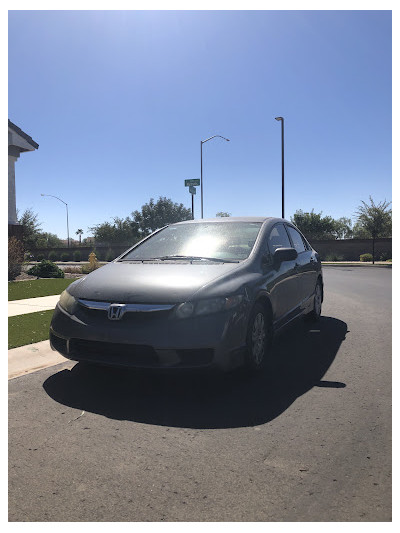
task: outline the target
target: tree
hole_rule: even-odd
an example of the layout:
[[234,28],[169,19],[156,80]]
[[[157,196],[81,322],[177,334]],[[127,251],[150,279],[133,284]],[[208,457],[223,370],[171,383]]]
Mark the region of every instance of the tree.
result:
[[34,213],[31,208],[27,208],[23,213],[21,217],[18,218],[18,223],[22,225],[22,229],[23,235],[22,239],[25,250],[29,250],[33,248],[37,247],[37,242],[40,237],[41,233],[40,229],[42,224],[38,220],[38,215]]
[[357,216],[357,223],[362,230],[372,239],[372,252],[373,264],[375,261],[375,239],[382,237],[390,237],[392,233],[392,210],[388,208],[391,203],[385,201],[375,204],[371,196],[369,196],[370,205],[363,201],[356,212]]
[[358,239],[368,239],[370,238],[370,234],[363,228],[359,222],[356,222],[353,226],[352,237]]
[[149,203],[142,206],[141,211],[136,210],[131,214],[133,218],[132,222],[136,223],[140,234],[143,237],[160,228],[168,224],[192,219],[191,209],[185,208],[183,204],[174,203],[172,200],[165,197],[160,197],[158,201],[155,203],[153,198],[150,199]]
[[22,242],[13,236],[8,239],[8,280],[10,281],[15,279],[21,272],[21,266],[24,260],[24,250]]
[[227,212],[221,212],[223,211],[216,213],[216,217],[230,217],[231,215],[231,214]]
[[23,212],[22,216],[18,218],[18,222],[22,225],[23,230],[23,238],[22,238],[25,251],[29,251],[38,248],[55,247],[62,246],[62,242],[57,235],[49,232],[43,232],[40,230],[41,224],[38,219],[38,216],[30,207]]
[[79,245],[81,245],[81,239],[83,232],[83,230],[81,229],[79,229],[75,232],[78,236],[79,234]]
[[353,237],[352,222],[350,218],[343,217],[334,220],[334,226],[333,233],[336,239],[348,239]]
[[322,213],[315,213],[313,209],[311,212],[304,212],[301,210],[297,210],[293,217],[291,217],[291,222],[296,225],[308,240],[332,239],[336,239],[336,233],[335,220],[329,216],[322,217]]
[[61,247],[63,243],[62,242],[57,235],[49,232],[41,232],[38,237],[35,245],[37,248],[56,247]]
[[101,223],[89,228],[93,235],[97,243],[110,244],[124,244],[131,245],[138,241],[140,237],[139,236],[138,227],[128,216],[124,219],[117,217],[113,217],[113,223],[107,222]]

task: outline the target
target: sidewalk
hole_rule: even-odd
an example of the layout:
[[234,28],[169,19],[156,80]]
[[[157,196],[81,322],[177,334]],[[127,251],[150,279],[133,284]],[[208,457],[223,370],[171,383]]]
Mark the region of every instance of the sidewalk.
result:
[[54,309],[59,299],[60,295],[54,295],[52,296],[39,297],[35,298],[9,301],[8,304],[8,317],[41,311],[49,310]]
[[[48,339],[40,342],[15,348],[8,351],[8,379],[12,379],[27,374],[58,364],[69,361],[57,352],[52,350]],[[54,309],[59,299],[60,295],[51,295],[53,296],[39,297],[30,299],[10,301],[8,303],[8,317]]]

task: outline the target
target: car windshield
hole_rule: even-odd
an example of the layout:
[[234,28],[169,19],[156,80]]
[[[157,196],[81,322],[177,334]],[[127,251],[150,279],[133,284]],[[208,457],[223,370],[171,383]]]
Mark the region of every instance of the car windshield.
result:
[[261,226],[262,222],[206,222],[202,223],[191,223],[168,226],[155,234],[121,258],[122,261],[135,260],[182,260],[186,259],[195,260],[212,260],[220,262],[239,261],[246,259],[249,255],[253,247]]

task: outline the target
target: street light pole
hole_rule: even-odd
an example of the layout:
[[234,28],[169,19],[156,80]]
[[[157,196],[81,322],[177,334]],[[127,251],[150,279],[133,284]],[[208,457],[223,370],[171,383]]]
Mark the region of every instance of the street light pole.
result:
[[201,150],[201,217],[203,220],[203,172],[202,153],[202,147],[204,143],[216,137],[219,137],[229,142],[231,140],[219,135],[215,135],[205,140],[201,141],[200,140]]
[[61,199],[55,196],[46,194],[41,194],[41,196],[47,196],[55,198],[62,202],[66,207],[67,226],[67,235],[68,249],[70,246],[69,230],[68,211],[68,204]]
[[281,122],[281,140],[282,166],[282,218],[284,218],[284,118],[282,117],[275,117],[276,120]]

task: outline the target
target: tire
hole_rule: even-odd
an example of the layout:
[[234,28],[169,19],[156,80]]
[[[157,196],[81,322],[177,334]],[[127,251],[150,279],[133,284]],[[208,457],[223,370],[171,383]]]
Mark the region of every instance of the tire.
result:
[[321,315],[322,301],[322,285],[320,280],[318,280],[315,288],[314,297],[314,302],[313,309],[307,316],[307,318],[313,321],[318,321]]
[[246,355],[246,365],[249,370],[254,371],[261,371],[265,366],[270,354],[272,339],[272,321],[269,313],[261,303],[256,303],[252,311],[249,322],[246,341],[247,346]]

